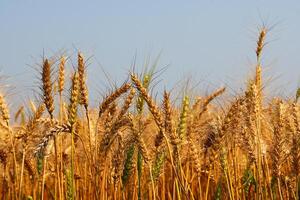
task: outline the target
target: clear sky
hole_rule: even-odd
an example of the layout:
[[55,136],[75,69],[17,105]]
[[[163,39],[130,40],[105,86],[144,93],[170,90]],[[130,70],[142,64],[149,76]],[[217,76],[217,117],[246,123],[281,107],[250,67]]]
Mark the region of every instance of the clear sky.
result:
[[150,55],[153,59],[162,50],[159,67],[169,66],[167,70],[161,77],[161,88],[165,85],[169,88],[179,80],[191,75],[195,81],[201,80],[204,85],[211,85],[215,87],[222,84],[226,84],[234,88],[239,88],[253,68],[255,57],[254,53],[257,28],[263,21],[270,25],[276,24],[267,39],[269,43],[266,48],[263,57],[266,78],[270,77],[277,78],[269,84],[280,86],[275,92],[289,94],[299,85],[300,71],[300,1],[265,0],[237,1],[225,0],[195,0],[179,1],[175,0],[147,1],[138,0],[134,1],[68,0],[21,0],[0,0],[0,63],[1,75],[5,77],[0,81],[2,85],[7,83],[17,88],[14,93],[28,93],[36,84],[34,76],[39,75],[28,65],[33,65],[40,60],[43,50],[46,56],[50,56],[63,49],[73,56],[78,48],[88,57],[92,57],[89,62],[90,89],[92,93],[101,93],[104,84],[108,85],[100,66],[117,81],[121,81],[125,79],[135,54],[137,54],[138,68],[142,65],[144,58]]

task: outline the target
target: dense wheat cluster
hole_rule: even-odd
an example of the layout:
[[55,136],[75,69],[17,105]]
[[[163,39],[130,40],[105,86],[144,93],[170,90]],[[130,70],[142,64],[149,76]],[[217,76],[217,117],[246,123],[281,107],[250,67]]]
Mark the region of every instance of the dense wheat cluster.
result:
[[[40,101],[31,101],[26,105],[22,105],[15,114],[10,113],[5,94],[0,94],[0,199],[59,199],[95,199],[99,200],[114,199],[191,199],[299,199],[300,145],[300,115],[298,97],[289,99],[277,98],[267,101],[263,89],[261,56],[268,31],[264,26],[260,31],[257,42],[255,74],[248,81],[244,91],[222,103],[222,107],[214,101],[226,92],[226,88],[220,88],[206,96],[189,96],[185,92],[179,105],[173,102],[171,91],[164,91],[161,101],[151,95],[152,85],[155,73],[154,68],[146,69],[141,75],[132,71],[125,82],[118,87],[114,88],[100,100],[98,108],[91,108],[89,104],[85,56],[78,52],[77,69],[69,76],[64,73],[69,61],[63,55],[59,60],[45,59],[41,62],[40,85]],[[71,88],[65,88],[68,81]]]

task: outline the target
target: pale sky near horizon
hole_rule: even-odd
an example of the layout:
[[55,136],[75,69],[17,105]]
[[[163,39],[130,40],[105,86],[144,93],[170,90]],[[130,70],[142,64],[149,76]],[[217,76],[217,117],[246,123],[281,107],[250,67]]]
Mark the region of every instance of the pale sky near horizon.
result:
[[[4,85],[8,84],[16,88],[11,95],[13,99],[18,94],[25,95],[37,86],[36,80],[37,72],[31,66],[41,59],[41,55],[50,56],[60,51],[65,51],[70,55],[75,55],[76,49],[80,49],[86,57],[91,57],[89,61],[89,84],[91,93],[96,95],[102,92],[108,83],[103,74],[101,67],[111,75],[112,80],[119,82],[124,81],[129,70],[134,56],[137,55],[137,67],[141,68],[144,58],[151,54],[152,61],[158,53],[162,52],[159,64],[161,68],[169,65],[162,77],[158,87],[171,89],[178,80],[191,76],[197,82],[201,80],[200,84],[209,85],[213,88],[223,85],[228,85],[233,88],[240,88],[251,71],[255,62],[255,55],[254,51],[257,34],[257,27],[264,21],[268,25],[276,25],[267,38],[268,44],[264,50],[263,59],[265,78],[274,77],[270,84],[276,85],[275,93],[287,95],[291,95],[300,82],[300,1],[261,0],[241,1],[201,0],[179,1],[175,0],[155,1],[111,1],[47,0],[0,0],[0,77],[0,83]],[[73,57],[71,62],[75,64],[77,60]],[[72,64],[69,62],[70,69]]]

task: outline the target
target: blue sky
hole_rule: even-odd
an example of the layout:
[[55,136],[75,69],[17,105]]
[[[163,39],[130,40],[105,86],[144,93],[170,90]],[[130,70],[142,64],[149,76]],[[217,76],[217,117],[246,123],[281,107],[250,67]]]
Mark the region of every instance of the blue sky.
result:
[[[270,25],[276,24],[267,39],[269,43],[266,48],[263,57],[264,70],[266,79],[270,77],[274,79],[269,85],[276,85],[276,89],[269,89],[279,94],[291,95],[293,90],[299,85],[300,71],[300,11],[300,1],[261,0],[241,1],[202,0],[180,1],[173,0],[157,1],[103,1],[55,0],[49,1],[39,0],[0,0],[0,66],[2,78],[1,83],[15,86],[14,93],[21,93],[25,95],[36,86],[36,71],[29,66],[40,60],[44,50],[45,56],[51,56],[57,52],[64,50],[73,56],[78,48],[84,53],[86,57],[92,57],[89,61],[89,82],[91,93],[100,94],[108,83],[104,76],[100,66],[115,80],[119,82],[124,80],[135,54],[137,54],[138,67],[142,66],[143,60],[150,55],[153,59],[161,51],[160,67],[169,66],[167,70],[161,77],[160,87],[171,88],[179,80],[190,77],[206,87],[216,88],[220,85],[228,85],[233,88],[240,88],[252,71],[255,60],[254,52],[257,28],[263,21]],[[74,58],[73,64],[77,63]]]

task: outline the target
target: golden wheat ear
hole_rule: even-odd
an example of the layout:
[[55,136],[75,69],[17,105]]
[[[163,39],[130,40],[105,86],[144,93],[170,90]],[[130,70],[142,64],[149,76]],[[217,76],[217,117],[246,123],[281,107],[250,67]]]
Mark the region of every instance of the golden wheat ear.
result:
[[1,93],[0,96],[0,110],[2,117],[2,118],[8,125],[10,117],[9,112],[9,110],[4,97]]
[[61,96],[63,91],[64,90],[65,80],[65,69],[66,59],[63,55],[60,59],[59,67],[58,78],[58,91]]
[[265,40],[267,32],[267,28],[266,27],[262,27],[260,31],[259,36],[257,41],[257,45],[256,50],[257,61],[260,61],[261,56],[263,48],[265,45]]
[[88,91],[86,83],[86,76],[87,76],[84,62],[84,58],[82,54],[80,53],[78,53],[78,74],[79,78],[80,96],[79,103],[82,105],[87,109],[88,107]]
[[79,78],[78,73],[75,72],[72,78],[71,94],[70,95],[68,111],[68,117],[69,123],[70,123],[72,127],[76,121],[77,115],[77,107],[79,100]]
[[123,94],[127,92],[131,87],[132,86],[128,83],[124,83],[121,87],[118,88],[109,95],[103,100],[99,106],[99,111],[98,116],[101,117],[104,112],[109,108],[110,104],[116,100],[119,97]]
[[142,97],[146,102],[149,108],[149,109],[153,116],[158,127],[162,130],[163,128],[163,122],[161,113],[154,101],[148,93],[145,87],[144,87],[142,83],[135,74],[131,74],[131,79],[133,83],[139,92]]
[[53,90],[53,83],[51,77],[52,71],[52,67],[48,59],[45,59],[42,66],[42,75],[41,79],[42,83],[42,88],[43,100],[47,110],[51,118],[53,118],[54,107]]

